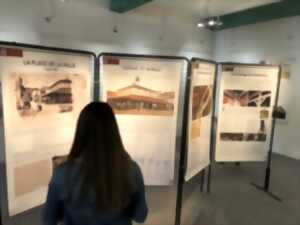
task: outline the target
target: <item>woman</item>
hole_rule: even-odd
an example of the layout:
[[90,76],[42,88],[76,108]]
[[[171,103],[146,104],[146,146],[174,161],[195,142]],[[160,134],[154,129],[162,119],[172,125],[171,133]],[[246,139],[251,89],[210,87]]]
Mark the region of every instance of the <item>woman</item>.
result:
[[145,192],[143,178],[140,170],[137,164],[132,160],[125,150],[120,136],[116,120],[111,107],[105,103],[97,103],[93,102],[86,106],[80,114],[73,144],[71,151],[66,162],[56,168],[49,186],[47,201],[43,213],[43,221],[44,225],[57,225],[59,221],[63,221],[65,225],[131,225],[133,220],[140,223],[144,222],[148,211],[145,199]]

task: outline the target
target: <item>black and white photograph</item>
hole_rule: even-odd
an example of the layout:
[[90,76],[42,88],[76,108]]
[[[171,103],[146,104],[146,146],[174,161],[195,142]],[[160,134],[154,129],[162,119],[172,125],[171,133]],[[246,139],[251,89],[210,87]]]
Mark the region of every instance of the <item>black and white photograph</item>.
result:
[[46,74],[43,76],[38,76],[37,74],[21,73],[13,73],[10,78],[14,84],[15,90],[15,106],[18,113],[21,117],[34,117],[42,115],[54,114],[61,113],[68,113],[73,111],[74,107],[74,89],[76,90],[84,88],[87,85],[78,85],[78,82],[73,82],[80,80],[85,84],[86,82],[83,76],[76,74]]
[[72,111],[73,107],[72,105],[73,101],[72,96],[72,80],[68,79],[59,79],[53,83],[48,86],[37,87],[26,85],[23,80],[22,75],[16,79],[16,96],[17,100],[16,103],[16,107],[19,112],[21,116],[33,116],[44,111],[52,111],[56,109],[58,113],[68,112]]
[[270,107],[271,101],[271,91],[249,91],[249,95],[248,106],[251,107]]

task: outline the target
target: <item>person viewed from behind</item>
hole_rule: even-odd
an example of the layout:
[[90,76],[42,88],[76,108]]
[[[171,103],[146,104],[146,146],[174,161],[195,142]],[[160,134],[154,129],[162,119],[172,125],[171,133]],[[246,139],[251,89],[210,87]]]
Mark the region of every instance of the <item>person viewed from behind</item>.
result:
[[43,212],[42,219],[44,225],[56,225],[61,221],[66,225],[131,225],[133,220],[142,224],[146,219],[148,210],[145,198],[145,191],[142,173],[138,165],[133,161],[125,150],[120,136],[118,126],[113,112],[110,106],[105,103],[95,102],[89,104],[81,111],[77,125],[73,146],[66,162],[57,167],[54,171],[49,187],[47,199]]

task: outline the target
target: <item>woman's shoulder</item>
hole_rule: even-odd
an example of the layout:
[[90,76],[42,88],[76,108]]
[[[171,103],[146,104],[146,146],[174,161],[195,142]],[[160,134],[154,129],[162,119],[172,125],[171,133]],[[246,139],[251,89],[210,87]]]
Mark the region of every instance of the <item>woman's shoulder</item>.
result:
[[143,183],[143,176],[142,171],[139,165],[136,161],[132,160],[132,168],[135,179],[137,180],[139,184]]
[[53,171],[52,178],[52,182],[57,183],[57,184],[60,183],[61,179],[62,181],[66,175],[67,165],[67,163],[65,162],[55,167],[55,169]]
[[63,162],[54,169],[52,177],[52,182],[59,184],[60,184],[67,178],[65,177],[69,177],[76,173],[77,170],[78,172],[78,165],[76,163],[64,162]]
[[139,165],[136,161],[132,160],[131,159],[132,170],[136,173],[140,172],[141,170],[141,169]]

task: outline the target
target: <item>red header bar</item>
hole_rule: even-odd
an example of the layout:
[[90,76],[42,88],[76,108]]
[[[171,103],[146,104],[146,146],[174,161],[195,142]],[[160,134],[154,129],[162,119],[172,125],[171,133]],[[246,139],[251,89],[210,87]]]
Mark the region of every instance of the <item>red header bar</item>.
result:
[[23,57],[23,50],[19,49],[9,48],[0,47],[0,56],[15,57]]

